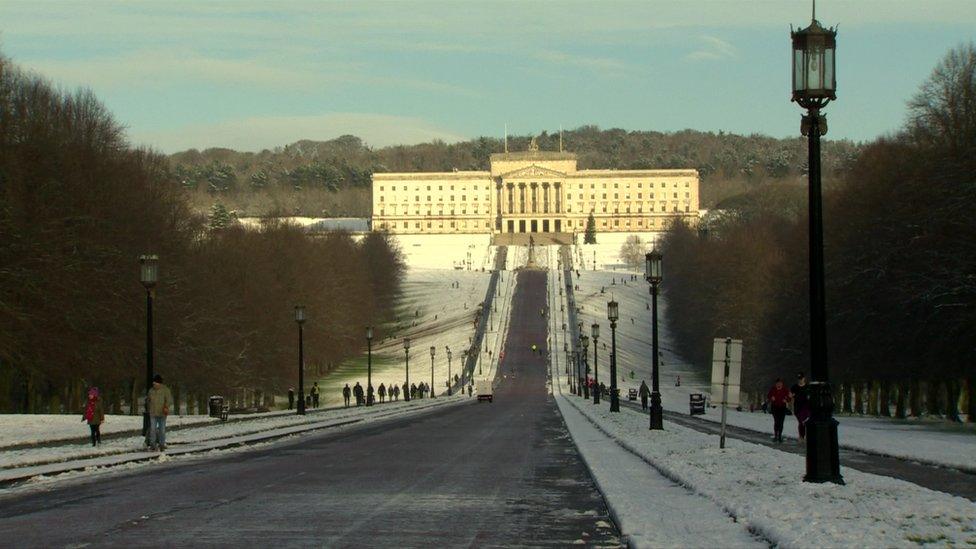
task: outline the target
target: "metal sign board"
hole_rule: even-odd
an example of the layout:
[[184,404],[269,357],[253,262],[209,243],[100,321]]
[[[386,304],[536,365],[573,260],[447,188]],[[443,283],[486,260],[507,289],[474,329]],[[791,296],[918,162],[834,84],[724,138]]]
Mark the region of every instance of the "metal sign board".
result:
[[[711,384],[711,401],[713,405],[724,405],[737,408],[740,404],[740,396],[742,353],[742,340],[737,339],[715,338],[713,342],[713,354]],[[725,368],[727,352],[729,365],[727,384],[727,397],[723,399],[723,386],[725,382]]]

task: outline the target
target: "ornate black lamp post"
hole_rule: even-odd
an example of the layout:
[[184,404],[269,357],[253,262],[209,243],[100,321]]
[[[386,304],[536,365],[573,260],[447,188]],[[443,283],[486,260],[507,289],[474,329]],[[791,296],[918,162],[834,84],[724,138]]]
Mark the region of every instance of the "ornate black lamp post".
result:
[[447,394],[450,396],[452,393],[452,389],[451,385],[452,381],[451,368],[452,352],[448,347],[446,351],[447,356],[449,369],[448,374],[448,383]]
[[435,398],[435,394],[434,371],[434,361],[436,349],[435,345],[430,347],[431,365],[431,375],[430,394],[430,398]]
[[600,404],[600,393],[598,375],[598,342],[600,330],[599,324],[595,323],[591,327],[591,334],[593,341],[594,355],[594,359],[593,372],[594,370],[593,400],[594,404]]
[[582,366],[581,368],[582,376],[580,381],[582,385],[582,395],[585,399],[589,399],[589,391],[588,374],[589,370],[587,357],[588,357],[587,353],[589,342],[589,336],[584,334],[580,336],[582,351],[580,359]]
[[158,258],[155,254],[140,255],[140,280],[146,290],[147,315],[146,328],[146,402],[143,415],[143,430],[142,434],[146,439],[148,445],[150,419],[148,405],[148,392],[151,387],[154,374],[154,351],[153,328],[153,307],[155,287],[158,282]]
[[410,401],[409,382],[409,358],[410,338],[404,338],[403,342],[403,346],[405,353],[405,368],[406,380],[404,386],[404,401]]
[[579,364],[578,353],[575,349],[571,352],[571,356],[574,372],[571,381],[571,393],[575,395],[579,394]]
[[836,98],[835,58],[836,30],[823,28],[816,19],[815,6],[811,24],[806,28],[791,32],[793,57],[792,68],[792,100],[808,111],[802,118],[801,133],[808,137],[809,215],[809,247],[812,381],[809,388],[811,415],[807,422],[806,481],[843,483],[839,466],[837,422],[833,417],[833,400],[828,379],[825,308],[822,208],[820,161],[820,137],[827,132],[826,118],[819,111]]
[[619,314],[617,301],[611,300],[608,304],[608,320],[610,321],[612,342],[611,349],[610,372],[611,370],[610,407],[610,412],[619,412],[619,398],[617,392],[617,374],[616,359],[617,355],[616,346],[616,327]]
[[302,305],[297,305],[294,309],[296,322],[298,325],[298,398],[297,415],[305,415],[306,411],[305,407],[304,384],[304,367],[303,344],[303,325],[306,319],[305,307]]
[[659,355],[658,332],[658,319],[657,306],[658,286],[662,280],[662,255],[655,249],[645,255],[645,278],[650,283],[652,298],[652,352],[653,356],[652,369],[652,385],[650,415],[650,430],[663,430],[663,412],[659,387]]
[[369,325],[366,329],[366,337],[368,345],[368,361],[367,384],[367,406],[373,405],[373,393],[371,379],[371,344],[373,337],[373,328]]

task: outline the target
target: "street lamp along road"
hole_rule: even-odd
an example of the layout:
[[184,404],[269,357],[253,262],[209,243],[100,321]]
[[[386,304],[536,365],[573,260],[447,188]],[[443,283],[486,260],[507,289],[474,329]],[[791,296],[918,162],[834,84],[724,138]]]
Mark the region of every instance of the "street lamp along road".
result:
[[449,369],[448,374],[448,383],[447,394],[450,396],[452,393],[451,382],[452,384],[451,367],[452,353],[448,346],[446,350],[448,362]]
[[663,430],[663,412],[659,387],[659,358],[657,302],[658,286],[663,280],[662,264],[663,260],[662,255],[655,249],[645,255],[645,279],[650,283],[652,298],[652,385],[649,429],[654,430]]
[[373,387],[371,381],[371,344],[373,337],[373,330],[372,326],[366,326],[366,337],[368,345],[368,360],[367,383],[367,400],[366,405],[369,406],[373,405],[374,398],[373,393]]
[[410,401],[409,382],[409,358],[410,338],[403,338],[403,346],[405,353],[405,368],[406,380],[404,386],[404,401]]
[[584,398],[589,399],[588,367],[587,360],[587,353],[589,342],[589,336],[583,334],[580,339],[581,339],[582,352],[581,357],[582,369],[582,377],[581,381],[582,385],[582,394]]
[[154,374],[154,351],[153,328],[153,304],[156,286],[158,282],[158,257],[154,254],[146,254],[139,257],[140,267],[140,280],[146,291],[147,306],[146,311],[147,316],[146,329],[146,399],[143,416],[143,436],[146,440],[146,445],[149,446],[149,427],[150,421],[148,405],[148,392],[151,387]]
[[832,414],[834,405],[828,377],[825,310],[825,296],[820,151],[820,137],[827,132],[826,118],[819,111],[836,98],[835,58],[836,42],[836,28],[823,28],[816,19],[814,2],[812,21],[809,26],[791,33],[793,55],[792,70],[792,100],[808,111],[801,121],[801,133],[808,137],[809,263],[810,272],[811,382],[808,389],[811,415],[807,422],[806,473],[803,480],[810,482],[823,482],[844,483],[840,474],[837,423]]
[[608,319],[610,322],[612,339],[610,364],[611,380],[611,397],[610,412],[619,412],[619,397],[617,393],[617,362],[616,339],[615,335],[617,322],[619,315],[617,301],[611,300],[608,304]]
[[435,398],[435,394],[434,371],[434,360],[436,349],[435,345],[430,347],[431,365],[431,379],[430,394],[430,398]]
[[598,343],[600,328],[599,324],[595,323],[591,327],[591,335],[593,340],[594,356],[594,362],[593,369],[594,373],[593,404],[600,404],[600,394],[598,374]]
[[305,415],[304,376],[303,335],[303,325],[306,320],[306,314],[304,305],[296,305],[294,308],[295,320],[298,325],[298,398],[297,415]]

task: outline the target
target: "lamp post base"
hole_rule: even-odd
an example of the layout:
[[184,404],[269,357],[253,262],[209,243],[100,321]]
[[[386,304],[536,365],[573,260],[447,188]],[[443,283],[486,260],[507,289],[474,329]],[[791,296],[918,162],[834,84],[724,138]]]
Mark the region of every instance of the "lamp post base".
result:
[[811,417],[805,422],[807,439],[806,456],[806,473],[803,479],[805,482],[845,484],[840,473],[838,434],[838,422],[832,417],[833,407],[833,399],[829,384],[822,382],[812,382],[810,386]]
[[663,430],[663,409],[661,403],[661,397],[659,392],[651,392],[650,418],[649,429],[652,430]]

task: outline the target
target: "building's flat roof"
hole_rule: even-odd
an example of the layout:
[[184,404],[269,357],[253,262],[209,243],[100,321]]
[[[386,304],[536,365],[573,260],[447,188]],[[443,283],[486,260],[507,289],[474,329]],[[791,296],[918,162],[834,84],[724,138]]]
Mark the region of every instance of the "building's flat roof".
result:
[[579,170],[573,174],[569,174],[569,177],[658,177],[698,176],[698,171],[694,169],[661,169],[639,170],[588,169],[590,170]]
[[396,180],[409,179],[413,180],[434,179],[475,179],[490,178],[490,172],[486,171],[453,171],[449,172],[401,172],[379,173],[372,173],[373,180]]

